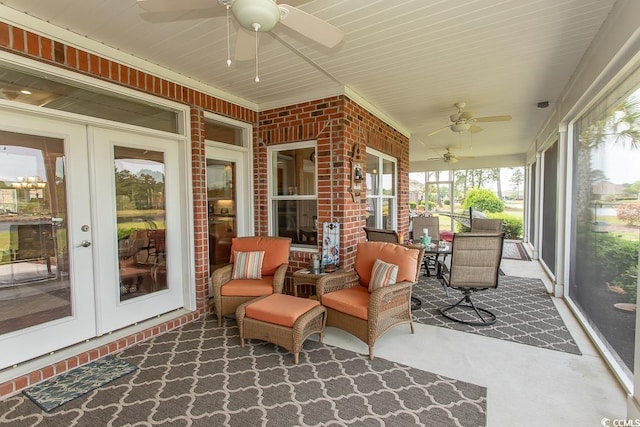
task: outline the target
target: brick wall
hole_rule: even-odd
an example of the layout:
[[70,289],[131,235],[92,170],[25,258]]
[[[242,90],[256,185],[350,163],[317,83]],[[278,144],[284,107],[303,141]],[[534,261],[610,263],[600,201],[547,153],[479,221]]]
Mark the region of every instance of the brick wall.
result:
[[[208,312],[208,279],[209,275],[206,179],[206,165],[204,143],[204,112],[207,111],[254,124],[253,146],[254,154],[255,229],[257,235],[267,235],[267,187],[266,150],[269,145],[308,140],[317,140],[318,188],[318,223],[334,220],[341,224],[340,260],[342,265],[348,268],[352,265],[356,243],[364,239],[365,203],[354,202],[349,191],[351,184],[351,155],[359,148],[362,164],[368,146],[397,158],[398,162],[398,216],[399,231],[406,231],[408,227],[408,139],[344,95],[302,103],[258,113],[179,84],[135,69],[100,56],[2,22],[0,22],[0,49],[62,68],[184,104],[190,106],[194,227],[196,296],[198,310],[180,318],[87,351],[52,365],[13,379],[0,385],[0,398],[15,394],[27,387],[100,357],[113,353],[202,317]],[[311,254],[307,252],[293,252],[291,259],[291,270],[308,266]],[[331,156],[334,168],[332,181],[330,165]]]
[[[398,165],[398,188],[403,190],[398,193],[398,231],[407,233],[408,229],[408,195],[409,139],[401,134],[346,96],[337,96],[331,98],[316,100],[260,112],[256,133],[257,137],[254,147],[263,151],[255,159],[265,159],[266,146],[317,139],[318,197],[318,223],[333,221],[340,223],[340,264],[348,270],[354,262],[356,244],[365,238],[363,228],[366,222],[365,213],[364,192],[361,200],[354,201],[350,193],[351,183],[352,160],[364,164],[367,146],[397,158]],[[268,225],[267,214],[267,200],[266,161],[253,160],[256,176],[256,219],[260,233],[266,233]],[[311,257],[309,252],[293,252],[290,262],[291,271],[307,266]],[[330,168],[333,155],[333,177]],[[322,242],[321,229],[317,241]]]

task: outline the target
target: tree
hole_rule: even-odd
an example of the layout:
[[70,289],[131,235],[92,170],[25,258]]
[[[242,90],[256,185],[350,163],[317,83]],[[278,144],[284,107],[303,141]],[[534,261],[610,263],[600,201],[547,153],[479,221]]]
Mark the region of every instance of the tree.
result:
[[[595,120],[583,128],[578,123],[577,130],[579,143],[577,144],[574,164],[576,180],[577,183],[593,183],[593,179],[601,179],[601,172],[591,168],[591,154],[602,145],[606,143],[628,145],[632,149],[640,149],[640,103],[627,98],[622,102],[611,107],[607,110],[600,120]],[[591,223],[593,219],[590,205],[591,197],[591,185],[576,185],[576,218],[579,223]]]
[[515,168],[512,175],[510,180],[513,185],[514,185],[515,189],[515,199],[519,199],[519,192],[520,186],[523,182],[524,180],[524,176],[522,168]]

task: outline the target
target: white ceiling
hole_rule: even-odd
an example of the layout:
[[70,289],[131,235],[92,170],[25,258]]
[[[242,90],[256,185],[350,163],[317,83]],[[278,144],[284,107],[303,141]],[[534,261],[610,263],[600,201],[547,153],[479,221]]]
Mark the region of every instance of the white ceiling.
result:
[[[295,1],[301,9],[333,24],[345,32],[344,41],[333,49],[325,48],[278,24],[272,33],[261,34],[259,53],[260,83],[254,83],[255,61],[235,62],[227,69],[227,30],[225,17],[207,17],[207,11],[162,15],[146,13],[132,0],[0,0],[4,5],[196,80],[239,98],[261,110],[304,100],[346,92],[375,106],[379,114],[411,136],[410,161],[415,163],[440,155],[449,147],[458,155],[476,158],[516,155],[521,160],[616,0],[329,0]],[[467,110],[481,116],[512,115],[511,122],[478,123],[485,131],[473,134],[456,134],[449,129],[429,137],[430,131],[448,124],[448,117],[456,111],[453,104],[461,101],[467,102]],[[551,107],[545,110],[535,107],[539,101],[550,101]],[[230,47],[233,54],[236,29],[231,27]]]

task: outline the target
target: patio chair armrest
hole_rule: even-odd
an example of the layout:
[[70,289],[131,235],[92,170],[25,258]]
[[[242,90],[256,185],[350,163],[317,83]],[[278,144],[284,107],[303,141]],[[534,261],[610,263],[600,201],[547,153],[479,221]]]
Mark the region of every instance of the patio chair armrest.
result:
[[223,285],[231,280],[233,269],[233,264],[229,264],[214,271],[210,278],[214,292],[214,293],[219,294],[220,290]]
[[274,293],[282,294],[283,292],[285,276],[288,269],[289,265],[285,263],[280,265],[276,270],[274,274],[273,283]]
[[342,271],[338,272],[327,274],[318,279],[316,283],[316,293],[320,299],[322,295],[332,292],[353,287],[359,285],[359,277],[355,271]]
[[382,287],[375,290],[370,295],[368,308],[369,320],[378,323],[381,319],[385,318],[385,313],[390,310],[394,312],[398,307],[403,306],[409,309],[413,282],[403,281],[395,284]]

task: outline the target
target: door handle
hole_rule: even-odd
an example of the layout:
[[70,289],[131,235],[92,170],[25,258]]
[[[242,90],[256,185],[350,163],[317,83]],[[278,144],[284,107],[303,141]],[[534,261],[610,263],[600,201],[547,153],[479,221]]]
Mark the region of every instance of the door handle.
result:
[[83,240],[77,247],[89,247],[91,246],[91,242],[87,240]]

